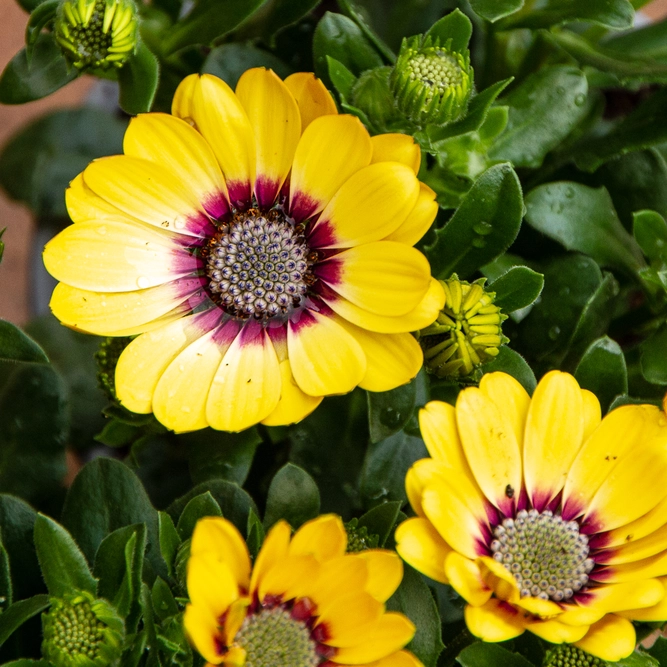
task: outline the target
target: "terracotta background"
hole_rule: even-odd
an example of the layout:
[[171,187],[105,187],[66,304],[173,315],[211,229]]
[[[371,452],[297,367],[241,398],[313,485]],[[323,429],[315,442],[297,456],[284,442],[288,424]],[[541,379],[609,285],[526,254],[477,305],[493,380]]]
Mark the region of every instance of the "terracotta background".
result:
[[[22,325],[28,318],[28,295],[29,287],[28,264],[33,227],[30,215],[24,207],[8,200],[0,190],[0,229],[7,228],[3,238],[6,245],[3,260],[0,266],[0,317]],[[46,99],[19,106],[0,106],[0,146],[22,126],[35,117],[55,108],[76,106],[85,95],[91,82],[84,77],[72,83]],[[23,46],[23,37],[27,16],[14,0],[0,0],[0,72],[17,51]],[[655,0],[643,9],[644,13],[655,19],[667,17],[667,0]]]

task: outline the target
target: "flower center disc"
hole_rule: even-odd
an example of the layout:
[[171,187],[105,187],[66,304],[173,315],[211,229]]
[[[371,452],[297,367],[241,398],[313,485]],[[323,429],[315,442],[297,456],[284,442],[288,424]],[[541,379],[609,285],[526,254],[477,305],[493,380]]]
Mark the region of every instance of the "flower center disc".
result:
[[256,209],[250,209],[245,212],[236,214],[230,222],[222,224],[218,233],[210,240],[206,254],[206,273],[209,279],[209,289],[214,299],[226,312],[243,319],[253,318],[263,320],[278,317],[286,318],[295,309],[301,306],[309,286],[315,281],[310,269],[316,258],[310,252],[303,235],[303,228],[296,225],[281,212],[274,209],[265,214]]
[[89,64],[95,66],[99,65],[104,61],[108,54],[108,50],[112,45],[112,38],[111,33],[105,34],[103,31],[103,22],[106,6],[104,1],[101,0],[95,4],[95,8],[92,16],[87,26],[82,25],[70,28],[72,40],[76,45],[80,56]]
[[311,638],[309,628],[302,622],[293,619],[287,610],[279,607],[273,609],[263,610],[246,618],[243,625],[235,638],[235,643],[246,651],[245,667],[317,667],[321,662],[316,650],[316,643]]
[[535,509],[528,511],[522,510],[517,513],[516,519],[506,519],[494,531],[495,540],[490,544],[494,559],[505,566],[514,576],[519,586],[522,597],[531,596],[558,601],[569,599],[588,582],[588,575],[594,565],[594,561],[588,557],[589,551],[588,538],[579,532],[579,524],[574,521],[567,522],[550,511],[539,513]]
[[418,79],[424,84],[436,88],[441,93],[445,91],[449,88],[458,85],[462,82],[463,78],[461,67],[455,58],[451,55],[441,50],[431,54],[419,54],[410,59],[409,63],[410,71],[410,78],[413,80]]

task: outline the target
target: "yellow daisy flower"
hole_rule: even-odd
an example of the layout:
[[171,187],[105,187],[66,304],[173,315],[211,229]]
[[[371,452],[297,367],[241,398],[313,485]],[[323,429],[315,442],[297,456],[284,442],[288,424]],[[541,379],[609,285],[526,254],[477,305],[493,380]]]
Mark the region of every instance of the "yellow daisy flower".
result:
[[418,516],[407,520],[396,531],[398,553],[411,565],[433,579],[449,584],[466,600],[465,619],[470,632],[488,642],[505,641],[529,631],[554,644],[570,643],[604,660],[617,661],[634,651],[636,638],[631,620],[666,621],[667,617],[667,417],[656,406],[630,405],[618,408],[602,419],[599,402],[591,392],[581,389],[571,375],[555,371],[544,376],[531,399],[519,383],[504,373],[485,374],[479,387],[462,390],[455,406],[431,401],[420,413],[420,429],[432,458],[417,461],[405,477],[409,501]]
[[187,574],[187,584],[190,601],[185,610],[184,625],[190,640],[208,663],[239,667],[247,663],[255,667],[307,667],[349,665],[372,667],[422,667],[420,661],[403,648],[413,637],[416,628],[403,614],[385,611],[385,602],[400,584],[403,574],[402,563],[395,553],[379,549],[346,554],[347,536],[341,519],[334,515],[325,515],[306,523],[292,537],[289,525],[282,520],[270,530],[252,568],[246,545],[237,529],[226,519],[210,517],[199,521],[193,534]]
[[137,413],[154,412],[159,422],[178,432],[207,427],[237,432],[258,422],[273,425],[296,422],[312,411],[325,395],[347,393],[357,386],[382,392],[410,381],[423,363],[419,345],[409,333],[433,322],[445,300],[441,285],[431,277],[427,259],[412,246],[429,228],[437,212],[434,192],[417,179],[421,151],[409,136],[388,134],[371,138],[357,118],[338,114],[331,95],[311,73],[297,73],[282,81],[271,71],[259,67],[243,74],[234,92],[222,80],[210,75],[186,77],[176,92],[171,115],[151,112],[132,119],[124,139],[124,155],[94,160],[67,190],[67,208],[74,222],[45,247],[44,264],[59,281],[50,304],[55,315],[69,327],[104,336],[140,335],[123,352],[116,371],[117,395],[124,406]]

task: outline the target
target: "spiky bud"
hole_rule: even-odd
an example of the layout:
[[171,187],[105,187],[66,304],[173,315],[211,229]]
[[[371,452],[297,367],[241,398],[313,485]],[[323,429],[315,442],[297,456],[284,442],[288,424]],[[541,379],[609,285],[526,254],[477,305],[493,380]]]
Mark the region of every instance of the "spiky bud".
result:
[[112,67],[122,67],[135,50],[137,42],[137,11],[134,0],[62,0],[58,8],[55,24],[55,37],[67,59],[78,69],[108,69]]

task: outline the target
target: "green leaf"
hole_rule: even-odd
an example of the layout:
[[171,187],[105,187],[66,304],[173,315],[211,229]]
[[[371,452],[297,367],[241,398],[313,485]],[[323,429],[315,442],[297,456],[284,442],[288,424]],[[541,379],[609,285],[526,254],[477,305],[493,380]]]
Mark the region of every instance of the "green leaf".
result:
[[29,62],[35,44],[41,32],[47,25],[55,17],[57,8],[59,4],[59,0],[46,0],[38,5],[31,13],[26,28],[26,49],[28,61]]
[[624,355],[618,343],[606,336],[595,341],[589,346],[576,369],[575,376],[581,387],[592,391],[600,400],[603,414],[607,412],[609,406],[616,396],[628,393],[628,382],[627,369]]
[[379,504],[360,517],[357,524],[359,528],[366,527],[368,531],[369,535],[376,535],[379,537],[378,548],[384,548],[398,519],[402,503],[399,501],[390,501]]
[[0,541],[0,613],[13,603],[13,593],[10,561],[8,551]]
[[499,354],[492,360],[485,363],[482,367],[483,374],[494,372],[503,372],[508,374],[515,378],[531,396],[535,389],[537,384],[534,372],[524,358],[516,351],[505,345],[499,349]]
[[472,8],[480,17],[493,22],[510,15],[522,8],[524,4],[524,0],[470,0],[470,4]]
[[667,223],[662,215],[654,211],[645,210],[634,213],[633,218],[633,234],[635,239],[643,252],[649,259],[667,263]]
[[378,53],[368,41],[359,26],[351,19],[343,15],[327,12],[317,25],[313,38],[313,55],[316,74],[328,82],[328,68],[326,56],[329,56],[343,64],[350,71],[357,76],[366,70],[381,66],[384,64]]
[[473,28],[471,20],[457,8],[436,22],[426,33],[425,37],[431,37],[438,40],[441,45],[445,45],[451,38],[451,50],[458,52],[462,52],[468,48]]
[[369,41],[386,60],[388,62],[393,64],[396,60],[396,56],[390,48],[369,25],[365,19],[365,13],[356,0],[338,0],[338,4],[342,12],[355,21]]
[[573,182],[557,182],[538,186],[526,196],[526,221],[534,228],[562,244],[565,248],[587,254],[597,261],[600,265],[618,269],[633,276],[645,263],[640,249],[635,241],[625,230],[619,220],[608,192],[605,188],[595,189]]
[[510,164],[499,164],[487,170],[474,184],[448,223],[441,229],[436,230],[436,241],[425,250],[430,262],[433,275],[438,278],[447,279],[455,272],[465,278],[506,251],[518,235],[523,213],[523,202],[520,182]]
[[254,13],[267,0],[200,0],[184,18],[177,22],[170,32],[165,36],[165,53],[171,53],[188,46],[196,44],[208,45],[233,30]]
[[614,662],[614,667],[661,667],[661,663],[649,654],[636,649],[631,655],[615,663]]
[[648,24],[638,29],[611,36],[605,40],[605,45],[617,53],[633,57],[646,57],[656,59],[664,59],[667,55],[667,19],[657,22]]
[[95,440],[109,447],[123,447],[128,445],[138,438],[141,433],[140,428],[114,419],[107,421],[101,433],[95,436]]
[[167,583],[162,578],[157,577],[154,583],[151,593],[152,600],[155,613],[162,621],[169,617],[179,613],[179,609],[175,599]]
[[422,439],[408,434],[404,431],[400,431],[379,442],[370,444],[368,448],[361,473],[360,488],[362,496],[368,503],[372,505],[389,500],[396,500],[404,502],[406,498],[405,487],[405,476],[410,467],[418,460],[428,456],[426,448]]
[[18,52],[5,68],[0,77],[0,103],[7,104],[22,104],[46,97],[76,78],[79,74],[74,68],[69,66],[56,42],[52,33],[41,33],[35,42],[29,62],[25,48]]
[[463,667],[532,667],[532,664],[527,659],[520,655],[509,651],[503,647],[496,644],[479,642],[465,648],[457,657],[457,662]]
[[660,636],[649,650],[649,653],[658,660],[660,665],[667,665],[667,638]]
[[667,345],[667,324],[663,324],[656,332],[641,345],[641,368],[642,374],[648,382],[659,385],[667,385],[667,355],[664,353]]
[[544,276],[525,266],[518,266],[512,268],[495,281],[488,285],[487,289],[496,293],[495,304],[506,314],[530,305],[538,298],[542,291],[544,284]]
[[261,547],[265,537],[265,531],[261,521],[255,512],[251,508],[248,518],[247,537],[246,541],[251,555],[255,559]]
[[307,521],[317,516],[320,511],[320,494],[316,484],[310,475],[301,468],[291,463],[287,463],[274,476],[269,487],[263,526],[267,529],[283,518],[295,529]]
[[134,115],[150,111],[157,89],[159,78],[159,64],[157,59],[139,37],[135,54],[130,58],[118,72],[119,92],[119,105],[127,114]]
[[125,465],[118,461],[107,458],[98,458],[85,465],[74,481],[67,495],[62,515],[63,525],[69,529],[89,561],[93,562],[95,554],[102,540],[116,529],[139,523],[147,524],[147,548],[146,557],[157,574],[166,573],[165,565],[160,553],[157,512],[153,507],[138,477]]
[[549,28],[567,23],[580,22],[596,23],[612,29],[625,29],[632,28],[634,20],[634,9],[628,0],[587,0],[583,3],[579,0],[550,0],[546,3],[541,4],[539,9],[535,9],[513,16],[502,22],[501,29],[529,28],[534,29]]
[[169,576],[174,576],[174,561],[181,541],[171,516],[165,512],[159,511],[158,516],[159,540],[161,554],[166,564]]
[[21,600],[13,604],[0,615],[0,646],[6,642],[13,632],[29,619],[45,610],[50,605],[49,596],[42,594],[25,600]]
[[242,33],[249,36],[258,37],[272,45],[275,40],[270,39],[281,30],[297,22],[317,6],[321,0],[268,0],[252,18],[244,24]]
[[357,77],[341,63],[335,59],[327,55],[326,58],[328,75],[334,86],[341,96],[342,100],[351,99],[353,87],[357,81]]
[[441,636],[441,625],[437,607],[429,589],[421,575],[408,565],[405,565],[403,579],[399,587],[392,597],[387,602],[387,609],[394,611],[399,611],[406,615],[416,626],[415,636],[406,648],[412,652],[427,667],[435,667],[439,655],[444,647]]
[[542,69],[530,76],[502,100],[502,104],[509,106],[509,121],[506,130],[496,141],[489,153],[490,159],[511,161],[515,167],[539,168],[548,153],[559,145],[585,117],[587,113],[588,82],[583,72],[571,66],[555,66]]
[[176,527],[181,540],[185,540],[190,538],[198,521],[202,518],[209,516],[223,516],[220,507],[209,491],[205,492],[193,498],[188,502],[180,516]]
[[30,362],[43,363],[49,363],[48,358],[40,346],[16,326],[10,322],[0,319],[0,359],[6,360]]
[[263,67],[273,70],[282,80],[292,73],[292,69],[283,61],[273,54],[248,43],[230,43],[213,48],[207,56],[202,68],[202,73],[212,74],[224,80],[234,90],[239,79],[246,70],[256,67]]
[[50,595],[54,597],[61,597],[67,593],[71,593],[78,590],[87,591],[93,595],[96,595],[96,582],[91,573],[86,559],[71,535],[65,528],[48,517],[38,513],[35,523],[34,532],[35,546],[43,577]]

